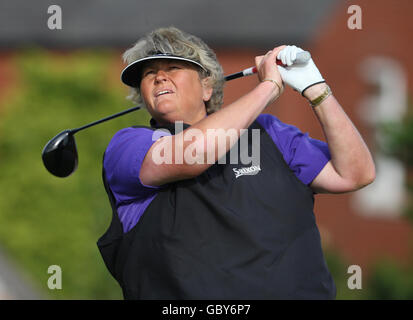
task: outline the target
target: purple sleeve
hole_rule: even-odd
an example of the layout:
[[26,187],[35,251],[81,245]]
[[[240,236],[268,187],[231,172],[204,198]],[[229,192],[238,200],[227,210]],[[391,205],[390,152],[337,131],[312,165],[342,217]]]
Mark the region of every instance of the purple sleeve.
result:
[[118,202],[126,202],[145,198],[156,192],[159,187],[149,186],[142,184],[139,177],[140,169],[145,156],[153,143],[163,135],[168,135],[168,133],[162,133],[145,128],[130,128],[123,129],[116,133],[110,142],[105,152],[105,156],[103,165],[105,170],[107,180],[115,197]]
[[267,114],[262,114],[256,119],[264,128],[270,136],[282,154],[286,162],[295,174],[304,184],[309,185],[324,167],[331,158],[328,146],[325,142],[311,138],[307,133],[303,133],[295,126],[286,124],[282,122],[274,116]]

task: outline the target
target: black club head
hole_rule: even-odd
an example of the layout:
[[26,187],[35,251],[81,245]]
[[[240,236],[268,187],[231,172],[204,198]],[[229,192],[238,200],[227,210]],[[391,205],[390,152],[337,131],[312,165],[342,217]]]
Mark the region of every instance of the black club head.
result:
[[42,157],[44,165],[49,172],[54,175],[58,177],[66,177],[73,173],[76,169],[78,164],[78,157],[75,139],[71,130],[65,130],[57,135],[48,142],[44,148],[42,152]]

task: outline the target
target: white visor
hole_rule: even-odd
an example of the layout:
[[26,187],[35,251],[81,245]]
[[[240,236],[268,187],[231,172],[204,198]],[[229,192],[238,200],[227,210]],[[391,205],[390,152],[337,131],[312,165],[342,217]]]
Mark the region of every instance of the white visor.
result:
[[133,87],[137,87],[140,85],[141,77],[141,69],[143,65],[143,62],[150,60],[157,59],[170,59],[184,61],[192,63],[198,66],[202,69],[207,73],[208,73],[207,69],[203,65],[198,62],[194,60],[171,54],[167,53],[159,53],[139,59],[133,62],[124,68],[121,74],[121,81],[127,85]]

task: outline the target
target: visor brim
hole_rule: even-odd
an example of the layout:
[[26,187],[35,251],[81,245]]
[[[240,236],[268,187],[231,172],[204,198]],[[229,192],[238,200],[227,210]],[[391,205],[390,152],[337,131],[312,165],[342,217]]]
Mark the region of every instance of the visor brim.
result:
[[150,56],[139,59],[133,62],[123,69],[121,73],[121,81],[125,84],[132,87],[138,87],[140,83],[141,79],[141,70],[144,63],[151,60],[161,59],[176,60],[189,62],[196,65],[202,69],[207,73],[208,73],[207,69],[203,65],[198,62],[194,60],[178,56],[167,54],[159,54]]

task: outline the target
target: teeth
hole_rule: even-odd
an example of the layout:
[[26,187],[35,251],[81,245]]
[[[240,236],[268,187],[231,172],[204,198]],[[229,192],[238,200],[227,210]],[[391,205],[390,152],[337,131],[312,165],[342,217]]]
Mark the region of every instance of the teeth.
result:
[[169,93],[171,91],[167,90],[165,90],[160,92],[156,95],[159,96],[163,94]]

